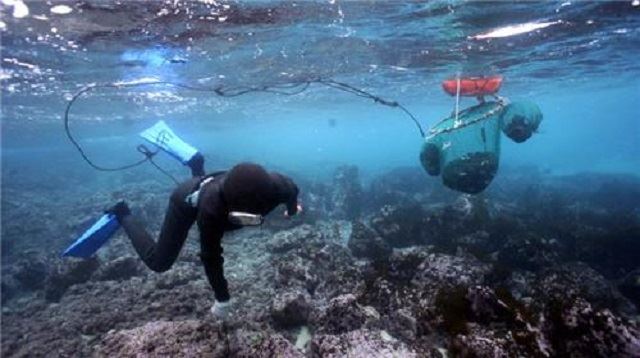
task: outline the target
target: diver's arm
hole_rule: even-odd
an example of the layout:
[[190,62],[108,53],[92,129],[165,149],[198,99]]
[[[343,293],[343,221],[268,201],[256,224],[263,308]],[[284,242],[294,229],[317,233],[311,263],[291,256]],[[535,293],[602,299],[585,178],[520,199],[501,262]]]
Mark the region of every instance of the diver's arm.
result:
[[296,184],[289,178],[283,175],[277,173],[273,173],[272,178],[278,191],[281,202],[285,204],[287,208],[286,215],[291,216],[296,215],[301,207],[298,202],[298,198],[299,190]]
[[291,216],[295,215],[300,211],[302,207],[301,206],[298,202],[298,189],[296,185],[295,190],[295,191],[290,193],[289,198],[286,203],[287,210],[286,214],[288,215],[286,216]]
[[214,291],[215,297],[218,302],[225,302],[230,299],[227,282],[224,276],[224,259],[222,255],[223,249],[221,245],[221,241],[224,233],[220,226],[213,222],[198,221],[200,231],[201,253],[201,258],[207,278],[211,286]]

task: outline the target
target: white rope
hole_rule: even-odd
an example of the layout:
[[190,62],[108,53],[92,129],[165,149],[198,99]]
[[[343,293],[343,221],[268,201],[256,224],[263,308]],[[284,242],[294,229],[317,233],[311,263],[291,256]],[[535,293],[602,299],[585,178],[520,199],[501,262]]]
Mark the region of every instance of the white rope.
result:
[[460,94],[461,80],[459,74],[457,77],[457,83],[456,100],[455,115],[455,119],[456,123],[458,121],[459,111],[459,104]]

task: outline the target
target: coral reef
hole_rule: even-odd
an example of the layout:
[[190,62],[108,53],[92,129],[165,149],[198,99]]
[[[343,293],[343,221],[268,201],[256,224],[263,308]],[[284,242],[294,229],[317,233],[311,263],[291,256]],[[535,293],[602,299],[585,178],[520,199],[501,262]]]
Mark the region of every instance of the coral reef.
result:
[[[51,204],[28,192],[14,206],[11,225],[3,226],[3,239],[15,244],[2,257],[2,355],[7,357],[46,356],[362,357],[521,356],[631,357],[640,355],[640,335],[638,325],[638,263],[630,258],[640,252],[640,243],[631,239],[640,228],[640,201],[623,200],[618,207],[603,194],[618,189],[612,183],[622,182],[627,193],[638,193],[640,180],[584,177],[583,182],[597,183],[595,190],[576,185],[575,178],[537,177],[533,184],[521,173],[499,176],[488,193],[476,197],[452,193],[415,177],[413,169],[398,169],[373,180],[368,192],[358,181],[357,169],[347,167],[339,169],[330,185],[310,182],[300,187],[312,201],[313,218],[228,233],[224,237],[225,272],[234,301],[230,317],[223,323],[209,313],[214,298],[200,263],[197,231],[193,229],[176,264],[167,273],[157,274],[145,268],[124,235],[118,234],[92,260],[59,259],[58,254],[72,236],[93,219],[86,212],[98,212],[116,197],[128,197],[156,235],[167,194],[158,185],[125,184],[119,193],[98,192],[93,202],[81,197],[58,211],[69,219],[50,226],[63,240],[45,242],[44,234],[27,224],[31,218],[18,203],[31,200],[50,212],[48,221],[60,220]],[[18,235],[32,235],[32,242],[20,242]]]

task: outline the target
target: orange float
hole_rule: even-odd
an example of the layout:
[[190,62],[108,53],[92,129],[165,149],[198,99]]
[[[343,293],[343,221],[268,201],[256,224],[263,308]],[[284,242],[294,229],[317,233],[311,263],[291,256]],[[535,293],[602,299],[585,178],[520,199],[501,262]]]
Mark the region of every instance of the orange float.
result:
[[460,96],[470,96],[474,97],[478,96],[491,95],[497,93],[500,88],[502,81],[502,76],[492,76],[490,77],[475,77],[455,79],[449,79],[442,82],[442,86],[445,91],[452,96],[456,96],[458,89],[458,82],[459,80],[460,92]]

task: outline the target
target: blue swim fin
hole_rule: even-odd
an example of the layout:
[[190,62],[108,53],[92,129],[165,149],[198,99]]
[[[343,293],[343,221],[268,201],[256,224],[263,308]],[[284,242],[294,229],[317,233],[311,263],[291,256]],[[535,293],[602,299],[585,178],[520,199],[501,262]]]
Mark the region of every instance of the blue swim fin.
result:
[[172,156],[182,162],[182,164],[186,164],[198,151],[193,147],[179,138],[168,126],[164,121],[160,120],[153,126],[140,133],[141,137],[162,149]]
[[120,226],[116,217],[112,214],[105,214],[98,220],[63,252],[61,256],[70,256],[84,258],[88,258],[92,255],[110,239]]

